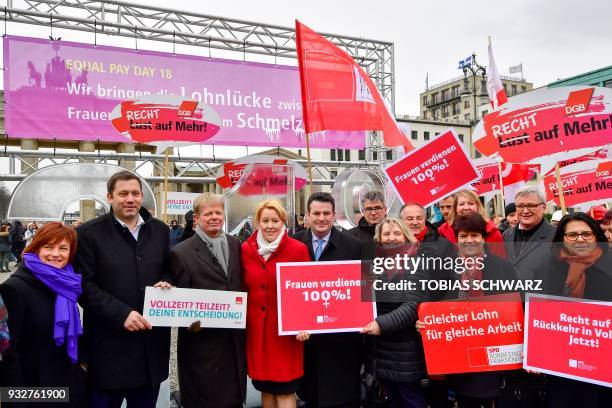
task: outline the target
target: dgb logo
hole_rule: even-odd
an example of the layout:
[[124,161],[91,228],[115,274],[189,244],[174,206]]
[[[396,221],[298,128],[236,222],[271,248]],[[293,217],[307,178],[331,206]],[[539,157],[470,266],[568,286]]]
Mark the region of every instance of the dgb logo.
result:
[[587,112],[591,98],[595,88],[587,88],[578,91],[574,91],[569,94],[566,104],[565,109],[565,116],[578,113]]

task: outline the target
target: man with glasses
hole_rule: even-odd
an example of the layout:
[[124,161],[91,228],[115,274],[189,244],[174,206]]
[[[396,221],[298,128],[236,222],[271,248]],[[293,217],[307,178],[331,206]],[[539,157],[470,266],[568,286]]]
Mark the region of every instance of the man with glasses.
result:
[[533,279],[535,269],[550,256],[550,244],[554,235],[555,229],[544,217],[545,209],[545,199],[537,187],[527,186],[518,191],[515,198],[516,209],[518,217],[518,224],[504,232],[503,236],[509,261],[513,263],[519,278],[523,280]]
[[[534,280],[535,270],[549,259],[555,228],[544,218],[545,208],[545,198],[536,186],[526,186],[519,190],[515,195],[516,212],[518,216],[518,224],[503,233],[505,247],[508,259],[513,265],[519,280]],[[508,374],[506,379],[507,383],[500,401],[513,407],[519,400],[522,407],[527,408],[545,406],[546,391],[546,384],[543,376],[535,374],[530,374],[524,371],[517,371]]]
[[383,193],[378,191],[370,191],[362,198],[361,203],[362,213],[363,215],[359,221],[358,226],[348,231],[347,232],[362,242],[368,242],[372,243],[376,226],[379,223],[387,217],[387,209],[385,205],[385,199]]

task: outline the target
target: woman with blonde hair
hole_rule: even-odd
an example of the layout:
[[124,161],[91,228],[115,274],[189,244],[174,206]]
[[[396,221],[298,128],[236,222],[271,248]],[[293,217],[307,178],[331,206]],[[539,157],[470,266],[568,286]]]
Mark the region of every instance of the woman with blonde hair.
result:
[[497,226],[487,216],[484,208],[478,196],[471,190],[461,190],[455,194],[455,198],[451,215],[451,221],[440,226],[438,229],[439,234],[456,245],[457,239],[453,225],[453,220],[461,216],[467,216],[471,214],[479,214],[486,222],[486,233],[485,240],[489,245],[490,252],[505,259],[506,257],[503,238]]
[[[409,407],[426,408],[425,395],[420,383],[426,375],[425,362],[421,339],[414,326],[418,316],[417,309],[420,302],[426,300],[426,294],[417,290],[393,291],[376,291],[377,318],[361,330],[366,335],[366,372],[380,382],[389,399],[389,407],[405,408]],[[418,241],[408,227],[400,218],[386,218],[376,226],[374,240],[377,245],[376,257],[393,258],[398,255],[412,257],[417,255],[419,245]],[[405,280],[416,281],[424,278],[419,271],[389,270],[379,276],[380,280],[398,284]]]
[[242,246],[241,254],[243,273],[243,282],[248,293],[246,335],[247,333],[247,371],[253,382],[253,386],[262,393],[263,408],[295,408],[297,404],[295,394],[298,391],[303,373],[303,341],[308,340],[309,334],[300,332],[296,337],[278,335],[278,311],[276,287],[276,264],[280,262],[310,262],[310,255],[305,244],[289,237],[286,230],[287,214],[281,203],[275,200],[266,200],[259,205],[255,213],[254,222],[256,230]]

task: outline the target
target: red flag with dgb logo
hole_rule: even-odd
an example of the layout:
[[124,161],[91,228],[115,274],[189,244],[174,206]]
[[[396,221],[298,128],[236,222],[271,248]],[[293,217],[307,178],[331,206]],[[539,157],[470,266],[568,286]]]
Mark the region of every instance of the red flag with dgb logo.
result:
[[389,166],[385,170],[387,177],[403,202],[415,202],[425,207],[479,179],[480,175],[468,155],[463,144],[459,140],[456,133],[452,129],[439,136],[429,143],[409,153]]
[[384,144],[389,147],[402,146],[406,152],[413,148],[409,140],[402,132],[388,110],[378,90],[370,78],[356,62],[345,52],[320,35],[296,20],[296,39],[302,96],[302,106],[305,128],[307,133],[335,130],[344,131],[375,130],[384,131]]

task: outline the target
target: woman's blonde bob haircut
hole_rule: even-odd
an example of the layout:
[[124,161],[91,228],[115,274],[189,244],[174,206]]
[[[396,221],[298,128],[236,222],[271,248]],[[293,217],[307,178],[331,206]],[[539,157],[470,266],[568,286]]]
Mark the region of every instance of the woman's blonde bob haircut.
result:
[[259,204],[255,212],[254,221],[255,224],[258,225],[261,218],[261,215],[264,209],[270,209],[276,211],[279,217],[286,225],[288,217],[286,211],[278,200],[269,199],[264,201]]
[[390,217],[386,218],[377,225],[375,230],[374,241],[378,243],[382,242],[381,241],[382,231],[383,226],[389,224],[394,224],[398,226],[402,232],[405,237],[406,242],[413,243],[417,243],[418,241],[414,235],[402,219]]

